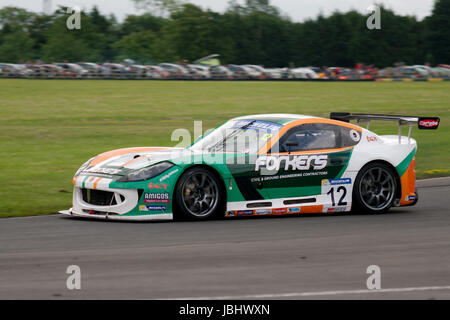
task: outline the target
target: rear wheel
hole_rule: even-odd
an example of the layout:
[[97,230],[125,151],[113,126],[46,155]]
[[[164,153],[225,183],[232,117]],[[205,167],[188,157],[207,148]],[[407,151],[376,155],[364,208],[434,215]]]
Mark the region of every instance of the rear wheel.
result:
[[356,179],[353,194],[354,203],[357,209],[361,209],[366,212],[377,214],[387,212],[392,206],[394,202],[397,186],[397,184],[393,170],[387,164],[375,162],[364,167],[359,173]]
[[176,216],[187,218],[193,220],[206,220],[218,217],[223,210],[223,206],[224,198],[220,181],[214,173],[204,168],[193,168],[183,174],[177,184],[175,192],[176,204]]

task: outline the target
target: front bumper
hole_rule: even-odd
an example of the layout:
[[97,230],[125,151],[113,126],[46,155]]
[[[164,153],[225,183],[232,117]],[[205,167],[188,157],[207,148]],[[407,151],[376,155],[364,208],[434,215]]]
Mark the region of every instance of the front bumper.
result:
[[102,220],[130,221],[169,221],[173,220],[173,213],[162,214],[150,215],[134,216],[130,216],[114,214],[106,214],[102,215],[96,214],[82,213],[74,211],[72,207],[71,209],[67,210],[59,211],[59,213],[68,216],[73,217],[77,217],[93,219]]
[[104,212],[112,213],[116,214],[121,215],[125,214],[133,210],[138,204],[139,199],[137,190],[129,189],[114,189],[107,187],[97,188],[93,189],[89,188],[85,188],[85,190],[98,191],[103,192],[107,192],[113,195],[114,202],[109,203],[100,205],[87,202],[83,197],[82,192],[83,188],[75,186],[73,192],[73,208],[75,212],[85,213],[89,213],[89,211]]
[[[73,203],[71,209],[62,211],[60,213],[71,216],[81,217],[93,219],[108,220],[133,221],[150,221],[173,220],[173,216],[169,204],[145,203],[143,199],[144,186],[138,186],[134,185],[132,189],[112,187],[112,179],[93,177],[83,177],[76,180],[73,192]],[[155,210],[141,209],[141,207],[147,207],[161,207],[165,209],[160,212]]]

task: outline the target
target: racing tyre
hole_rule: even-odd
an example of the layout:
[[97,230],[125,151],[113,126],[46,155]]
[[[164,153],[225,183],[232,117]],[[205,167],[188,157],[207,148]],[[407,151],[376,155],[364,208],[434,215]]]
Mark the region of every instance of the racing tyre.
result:
[[224,201],[225,199],[219,178],[212,172],[204,168],[194,168],[185,172],[178,181],[175,191],[175,218],[181,218],[193,220],[206,220],[220,217],[220,215],[224,213]]
[[355,181],[353,196],[355,208],[373,214],[378,214],[387,212],[392,206],[394,202],[397,188],[397,184],[394,172],[390,167],[385,164],[376,162],[366,165],[359,173]]

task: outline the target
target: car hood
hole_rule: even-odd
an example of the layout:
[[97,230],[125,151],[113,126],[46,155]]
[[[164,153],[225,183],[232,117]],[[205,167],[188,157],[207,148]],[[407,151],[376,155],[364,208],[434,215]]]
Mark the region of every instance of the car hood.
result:
[[142,147],[140,148],[128,148],[115,150],[103,153],[93,158],[87,167],[83,171],[84,174],[118,175],[125,175],[132,171],[147,167],[156,163],[181,157],[186,153],[191,153],[187,150],[182,148],[150,147]]

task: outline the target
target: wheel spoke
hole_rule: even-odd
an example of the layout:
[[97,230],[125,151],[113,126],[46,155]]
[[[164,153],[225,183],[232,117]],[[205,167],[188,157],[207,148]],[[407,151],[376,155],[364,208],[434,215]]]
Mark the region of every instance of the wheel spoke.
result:
[[380,183],[383,187],[386,183],[390,182],[390,178],[388,177],[387,177]]
[[382,174],[382,172],[379,168],[378,172],[378,176],[376,182],[380,182]]
[[205,187],[205,182],[207,181],[206,176],[202,175],[201,178],[200,188],[201,186],[202,188]]

